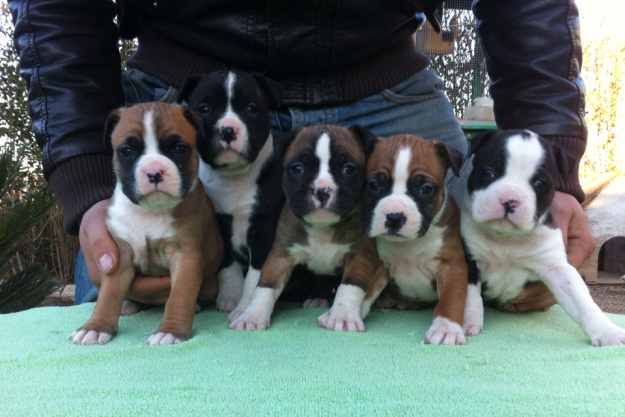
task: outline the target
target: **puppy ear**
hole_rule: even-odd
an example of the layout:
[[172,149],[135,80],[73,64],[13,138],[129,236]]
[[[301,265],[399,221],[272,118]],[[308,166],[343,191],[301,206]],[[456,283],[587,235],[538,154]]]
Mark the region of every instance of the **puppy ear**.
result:
[[282,161],[289,147],[293,140],[297,135],[300,131],[300,129],[296,129],[292,131],[284,134],[278,135],[273,137],[273,155],[277,160]]
[[184,116],[194,129],[196,133],[196,147],[202,147],[206,140],[202,117],[197,113],[187,107],[181,107],[180,108]]
[[577,163],[577,159],[570,153],[564,149],[558,144],[550,141],[550,144],[561,178],[564,182],[568,181],[569,177],[573,172]]
[[438,140],[434,140],[433,145],[436,151],[437,156],[447,167],[451,169],[455,176],[458,177],[459,175],[459,170],[462,163],[463,156],[459,151]]
[[189,99],[192,93],[195,89],[200,81],[204,77],[201,75],[196,75],[188,78],[185,82],[182,87],[178,92],[175,101],[176,104],[182,104],[183,101],[189,102]]
[[120,120],[122,114],[125,109],[121,108],[115,110],[111,112],[107,119],[105,123],[103,137],[103,143],[106,150],[111,153],[113,152],[112,139],[112,134],[115,128]]
[[284,92],[284,88],[282,84],[276,81],[266,77],[262,74],[254,71],[251,75],[255,80],[269,99],[270,107],[275,108],[280,108],[283,94]]
[[349,130],[359,142],[362,146],[366,157],[368,158],[373,151],[378,139],[371,131],[360,125],[357,124],[349,126]]
[[500,133],[501,133],[501,129],[492,129],[485,132],[478,134],[474,138],[470,140],[470,155],[474,154],[487,142],[495,136]]

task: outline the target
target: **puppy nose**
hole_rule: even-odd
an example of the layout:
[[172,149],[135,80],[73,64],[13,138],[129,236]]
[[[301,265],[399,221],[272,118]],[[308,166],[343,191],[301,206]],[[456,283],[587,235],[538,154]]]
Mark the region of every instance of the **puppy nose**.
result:
[[323,187],[325,188],[318,188],[314,190],[313,195],[320,203],[321,205],[325,205],[325,203],[329,200],[330,196],[330,190],[331,189]]
[[517,200],[511,199],[501,199],[500,201],[502,205],[504,208],[506,214],[510,213],[514,213],[514,209],[518,208],[519,203]]
[[387,219],[385,223],[385,227],[391,231],[398,231],[406,223],[407,219],[403,212],[398,213],[390,213],[386,215]]
[[154,171],[149,171],[146,173],[150,183],[154,183],[156,185],[159,183],[164,181],[163,176],[163,170],[152,170]]
[[222,126],[220,129],[220,133],[221,139],[227,143],[229,143],[237,139],[235,132],[235,129],[231,126]]

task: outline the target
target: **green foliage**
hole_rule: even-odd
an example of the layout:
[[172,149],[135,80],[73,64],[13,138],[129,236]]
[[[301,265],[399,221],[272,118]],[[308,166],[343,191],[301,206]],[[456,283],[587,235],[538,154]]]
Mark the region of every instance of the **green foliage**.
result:
[[[49,185],[42,185],[32,191],[23,193],[22,197],[8,209],[6,203],[7,197],[11,191],[11,183],[19,174],[25,151],[25,145],[16,152],[12,146],[5,146],[0,152],[0,200],[3,204],[3,215],[0,221],[0,314],[24,310],[38,305],[44,298],[55,290],[59,285],[50,280],[48,272],[36,263],[18,271],[11,267],[11,262],[18,254],[18,250],[22,247],[21,239],[29,230],[41,220],[55,203],[56,199]],[[8,273],[13,270],[13,274]]]

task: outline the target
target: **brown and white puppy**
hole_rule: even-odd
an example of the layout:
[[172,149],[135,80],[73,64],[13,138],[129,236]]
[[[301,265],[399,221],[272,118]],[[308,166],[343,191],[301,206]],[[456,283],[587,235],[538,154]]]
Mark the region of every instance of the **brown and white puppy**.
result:
[[232,321],[230,328],[238,330],[266,330],[270,325],[270,319],[276,300],[289,280],[291,273],[296,265],[304,265],[316,275],[329,275],[342,274],[342,284],[338,287],[332,309],[318,318],[318,322],[324,327],[339,331],[365,331],[361,311],[364,297],[379,267],[374,241],[362,232],[362,221],[361,196],[364,184],[364,171],[366,158],[372,149],[376,139],[370,132],[360,126],[352,126],[348,129],[336,126],[316,126],[303,129],[286,136],[281,136],[274,146],[274,152],[282,160],[284,169],[283,186],[288,202],[284,207],[279,220],[275,241],[261,272],[260,278],[252,297],[242,314]]
[[70,336],[76,344],[105,344],[116,334],[122,303],[136,274],[151,276],[171,275],[171,292],[165,307],[164,321],[146,343],[153,345],[179,344],[190,338],[196,302],[203,280],[216,280],[216,273],[223,256],[223,242],[216,219],[213,206],[198,178],[198,157],[195,149],[197,140],[202,140],[202,127],[188,108],[163,103],[148,103],[114,111],[108,118],[105,129],[105,140],[113,146],[113,166],[117,179],[116,187],[108,208],[106,222],[109,231],[119,248],[120,257],[117,269],[110,275],[102,274],[98,300],[91,318]]
[[388,271],[388,275],[380,275],[367,294],[365,301],[365,312],[384,289],[387,298],[411,305],[425,305],[437,303],[434,313],[434,321],[425,335],[424,341],[433,344],[465,344],[462,327],[467,289],[467,266],[460,236],[460,210],[453,196],[444,186],[448,167],[458,176],[458,168],[462,161],[462,154],[439,141],[431,143],[417,136],[400,135],[379,140],[367,162],[366,172],[367,184],[365,191],[365,232],[376,240],[378,254]]

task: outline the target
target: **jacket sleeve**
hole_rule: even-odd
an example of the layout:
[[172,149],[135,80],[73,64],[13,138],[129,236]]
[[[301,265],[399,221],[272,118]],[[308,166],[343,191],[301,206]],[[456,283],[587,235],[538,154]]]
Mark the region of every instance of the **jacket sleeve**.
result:
[[585,120],[585,87],[580,76],[582,53],[578,10],[573,0],[479,0],[474,2],[473,9],[476,16],[478,33],[484,49],[488,72],[492,82],[490,89],[494,102],[494,111],[497,124],[501,129],[529,129],[558,144],[575,156],[578,162],[568,181],[560,180],[555,189],[575,196],[580,202],[585,198],[578,179],[579,161],[585,152],[587,135]]
[[56,192],[64,209],[64,227],[67,233],[76,235],[83,213],[95,203],[112,195],[114,180],[110,156],[103,142],[103,127],[109,112],[123,104],[120,57],[117,45],[117,28],[114,22],[115,4],[109,0],[8,0],[15,27],[14,40],[20,59],[20,74],[27,81],[29,92],[29,109],[36,139],[41,149],[44,174]]

